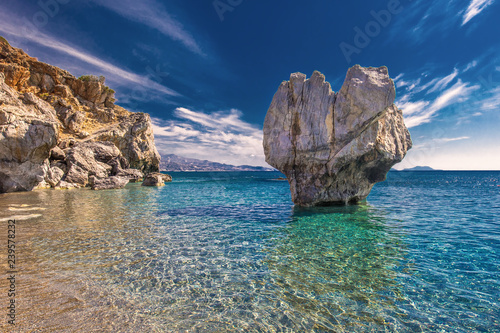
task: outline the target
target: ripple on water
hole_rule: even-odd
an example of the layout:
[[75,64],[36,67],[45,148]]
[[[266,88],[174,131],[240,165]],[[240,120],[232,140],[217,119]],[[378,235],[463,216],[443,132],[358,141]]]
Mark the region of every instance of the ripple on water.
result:
[[38,207],[47,209],[30,220],[20,220],[16,227],[22,257],[21,266],[23,294],[19,299],[19,321],[22,329],[89,331],[197,331],[210,332],[233,331],[278,332],[293,331],[340,332],[499,331],[499,236],[497,215],[500,198],[495,187],[485,185],[499,181],[499,174],[427,173],[389,175],[388,181],[377,185],[364,205],[302,209],[290,206],[288,183],[271,181],[278,177],[275,173],[220,174],[177,174],[172,183],[153,191],[133,183],[118,191],[40,191],[2,197],[1,207]]

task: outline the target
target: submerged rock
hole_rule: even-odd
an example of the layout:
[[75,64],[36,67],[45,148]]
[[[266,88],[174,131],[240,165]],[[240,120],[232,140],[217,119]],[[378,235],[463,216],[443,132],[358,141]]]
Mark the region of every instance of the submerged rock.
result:
[[146,176],[143,181],[142,186],[162,186],[166,185],[163,183],[167,182],[171,182],[173,178],[169,175],[155,172],[156,173],[151,173]]
[[341,91],[334,93],[322,73],[315,71],[310,79],[300,73],[291,74],[290,80],[282,83],[274,97],[265,119],[263,145],[267,162],[286,175],[290,185],[293,203],[306,206],[355,202],[365,199],[376,182],[383,181],[391,167],[402,160],[412,144],[409,132],[404,123],[402,112],[394,105],[395,89],[386,67],[374,68],[365,68],[357,65],[349,69]]

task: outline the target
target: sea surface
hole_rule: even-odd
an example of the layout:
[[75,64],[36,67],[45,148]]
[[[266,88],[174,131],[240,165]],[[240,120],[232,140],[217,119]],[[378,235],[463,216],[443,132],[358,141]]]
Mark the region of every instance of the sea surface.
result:
[[[389,172],[387,181],[377,184],[366,201],[358,205],[299,209],[291,204],[288,182],[277,179],[283,175],[273,172],[218,172],[214,173],[171,173],[174,181],[161,188],[142,187],[138,184],[129,184],[125,189],[102,191],[80,190],[48,190],[0,195],[0,331],[11,332],[500,332],[500,172]],[[15,282],[16,326],[7,323],[8,289],[7,259],[8,219],[15,219],[16,264]]]

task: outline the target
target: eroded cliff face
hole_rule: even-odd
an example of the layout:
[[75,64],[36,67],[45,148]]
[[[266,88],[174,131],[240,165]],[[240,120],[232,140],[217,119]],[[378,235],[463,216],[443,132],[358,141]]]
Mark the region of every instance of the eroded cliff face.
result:
[[[104,78],[90,76],[79,79],[59,68],[40,62],[24,53],[21,49],[13,48],[4,40],[0,38],[0,192],[26,191],[43,187],[60,187],[65,188],[91,186],[97,181],[111,177],[123,177],[130,180],[141,179],[142,175],[159,170],[160,156],[155,148],[152,126],[149,115],[142,113],[132,113],[119,106],[114,104],[114,91],[104,84]],[[96,162],[85,168],[76,169],[75,162],[69,157],[77,155],[78,151],[86,151],[83,155]],[[99,158],[103,145],[114,151],[111,158]],[[124,181],[114,181],[120,185]]]
[[404,123],[402,112],[394,105],[395,91],[393,82],[389,77],[387,67],[365,68],[357,65],[349,69],[344,84],[339,92],[335,93],[323,75],[317,71],[308,79],[301,73],[293,73],[289,80],[282,83],[274,97],[265,119],[264,128],[264,149],[267,162],[285,174],[290,184],[293,203],[305,206],[355,202],[365,199],[376,182],[383,181],[391,167],[402,160],[412,144],[409,132]]

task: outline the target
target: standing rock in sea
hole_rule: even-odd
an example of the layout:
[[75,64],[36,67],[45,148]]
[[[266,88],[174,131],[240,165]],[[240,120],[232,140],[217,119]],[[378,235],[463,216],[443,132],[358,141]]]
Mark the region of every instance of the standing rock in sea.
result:
[[293,73],[289,80],[282,83],[274,97],[265,119],[264,128],[264,149],[267,162],[285,174],[289,180],[293,203],[306,206],[356,202],[366,198],[375,183],[385,180],[387,173],[393,165],[401,161],[412,145],[410,134],[404,123],[402,111],[398,109],[394,103],[395,97],[395,88],[386,67],[374,68],[365,68],[357,65],[349,69],[341,90],[337,93],[333,92],[329,83],[325,81],[324,75],[316,71],[309,80],[303,73]]

